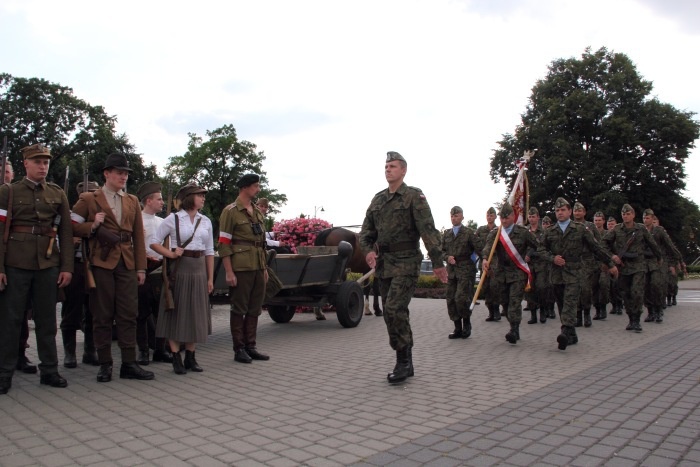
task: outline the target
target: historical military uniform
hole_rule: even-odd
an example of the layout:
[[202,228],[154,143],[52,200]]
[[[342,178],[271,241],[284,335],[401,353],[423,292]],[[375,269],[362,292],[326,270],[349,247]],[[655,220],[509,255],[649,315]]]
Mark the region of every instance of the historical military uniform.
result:
[[[58,362],[55,338],[57,330],[56,317],[57,284],[60,273],[72,273],[74,251],[70,221],[70,209],[66,195],[58,185],[44,181],[36,183],[26,177],[11,185],[5,184],[0,187],[0,231],[3,235],[3,240],[0,244],[0,271],[7,279],[7,285],[2,284],[4,290],[0,292],[0,373],[0,393],[7,393],[17,364],[20,329],[29,300],[32,306],[41,376],[41,383],[63,388],[68,384],[58,373],[57,366]],[[36,163],[35,159],[51,159],[50,151],[39,143],[22,149],[25,164]]]
[[[547,229],[538,250],[552,265],[550,274],[555,300],[558,306],[562,325],[560,334],[557,338],[559,349],[565,350],[568,345],[576,344],[578,340],[575,329],[576,315],[578,308],[581,283],[584,278],[582,270],[583,266],[581,258],[586,247],[591,251],[597,260],[614,267],[611,257],[595,239],[592,232],[581,224],[570,219],[558,223]],[[570,207],[568,201],[563,198],[558,198],[555,203],[555,209]],[[565,265],[558,265],[554,262],[558,256],[565,261]]]
[[[497,303],[503,307],[511,327],[510,331],[506,335],[506,340],[514,345],[520,339],[519,332],[519,327],[522,317],[522,303],[526,287],[529,281],[531,274],[524,258],[531,252],[537,251],[538,246],[537,241],[529,229],[521,225],[513,224],[508,228],[501,227],[500,231],[501,239],[495,238],[499,234],[499,230],[492,231],[487,238],[482,251],[482,256],[487,258],[493,243],[498,242],[495,252],[494,257],[498,258],[498,267],[495,271],[491,271],[489,262],[489,274],[492,274],[492,285]],[[513,214],[513,209],[507,201],[502,207],[499,215],[503,219]],[[506,236],[510,241],[510,246],[506,241]]]
[[[231,305],[230,312],[230,325],[236,362],[249,363],[253,360],[269,360],[268,356],[257,351],[256,342],[258,319],[261,314],[266,288],[265,277],[266,265],[264,217],[261,211],[253,204],[244,203],[240,196],[233,203],[224,208],[220,217],[219,227],[220,231],[218,252],[224,261],[230,258],[232,269],[237,279],[237,285],[230,288]],[[239,190],[259,182],[259,176],[254,174],[245,174],[237,183]],[[252,206],[252,212],[247,209]]]
[[[146,261],[145,238],[140,205],[137,197],[123,192],[112,192],[106,185],[92,193],[83,193],[73,208],[72,218],[74,235],[88,238],[90,247],[90,261],[97,288],[90,290],[89,303],[93,318],[93,335],[100,365],[97,377],[98,382],[110,382],[112,377],[112,323],[116,322],[118,344],[121,351],[122,364],[120,371],[120,378],[145,380],[154,379],[154,374],[141,368],[136,362],[136,327],[138,312],[138,283],[137,272],[146,273]],[[106,159],[104,171],[123,170],[131,172],[125,155],[114,153]],[[92,227],[97,213],[105,212],[104,222],[93,232]]]
[[[481,285],[480,298],[483,297],[486,306],[489,314],[485,321],[491,322],[494,321],[500,321],[501,317],[498,304],[495,299],[491,285],[491,276],[498,267],[498,263],[497,258],[492,258],[490,266],[490,274],[483,275],[483,268],[481,271],[480,281]],[[481,244],[482,248],[486,246],[485,243],[488,236],[491,231],[497,229],[494,225],[493,229],[487,224],[478,227],[475,233]],[[487,211],[487,215],[496,215],[496,210],[491,206]],[[488,259],[488,255],[480,259]],[[481,261],[479,266],[481,269]]]
[[[652,226],[649,231],[657,244],[662,251],[662,262],[658,261],[651,249],[645,249],[644,254],[647,264],[647,272],[645,292],[645,304],[648,310],[648,315],[644,322],[654,322],[661,323],[663,320],[663,310],[668,281],[667,276],[668,264],[677,264],[681,258],[680,252],[676,248],[664,228],[659,226]],[[644,218],[648,216],[653,218],[654,214],[651,209],[646,209],[643,214]]]
[[[655,257],[657,262],[662,258],[662,253],[652,236],[643,224],[635,223],[630,227],[626,227],[623,223],[615,226],[613,230],[609,230],[603,240],[609,252],[616,256],[621,262],[618,284],[623,295],[624,306],[629,318],[627,330],[642,331],[640,319],[644,297],[645,277],[648,267],[645,257],[645,252],[648,248]],[[622,208],[622,213],[634,212],[633,208],[626,203]]]
[[[440,232],[436,230],[430,207],[423,192],[419,188],[411,187],[402,182],[395,192],[390,192],[389,188],[382,190],[374,196],[366,212],[360,234],[360,244],[365,256],[372,251],[377,253],[375,272],[375,277],[379,279],[384,311],[384,318],[389,337],[389,343],[397,355],[397,364],[393,372],[387,377],[391,383],[404,380],[406,376],[413,376],[411,353],[413,337],[409,319],[409,304],[415,290],[423,257],[418,240],[422,239],[435,269],[444,267],[444,256],[440,247]],[[399,154],[393,151],[388,153],[386,162],[399,161],[406,165],[405,159]]]
[[[455,331],[448,337],[453,338],[468,338],[471,334],[471,324],[470,320],[471,314],[470,305],[473,297],[476,272],[476,268],[473,255],[478,255],[481,249],[481,243],[472,229],[460,224],[444,231],[442,237],[442,250],[447,260],[448,284],[446,295],[447,306],[449,318],[455,323]],[[455,206],[450,211],[451,215],[463,213],[462,208]],[[450,257],[454,258],[455,265],[450,263]]]

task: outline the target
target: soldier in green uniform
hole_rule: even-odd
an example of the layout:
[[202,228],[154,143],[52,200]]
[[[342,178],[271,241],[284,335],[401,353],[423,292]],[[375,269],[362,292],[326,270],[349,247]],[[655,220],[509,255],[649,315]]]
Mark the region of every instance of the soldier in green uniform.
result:
[[[546,281],[547,291],[544,295],[543,299],[545,302],[547,318],[552,319],[556,319],[555,302],[551,280],[551,273],[552,263],[547,262]],[[543,233],[552,226],[552,219],[546,214],[542,219],[542,231]],[[537,239],[540,244],[543,240],[544,234]]]
[[[680,271],[685,270],[686,266],[683,260],[680,252],[671,240],[672,250],[665,249],[666,257],[665,259],[667,268],[667,284],[666,297],[667,301],[664,310],[668,306],[673,306],[677,304],[676,297],[678,290],[678,275]],[[662,228],[657,216],[653,215],[654,225]],[[665,248],[661,245],[658,245],[663,249]]]
[[[579,327],[582,325],[589,328],[592,324],[591,315],[591,310],[593,299],[593,291],[599,278],[600,267],[589,247],[584,246],[581,259],[581,268],[582,278],[579,304],[575,326]],[[588,230],[592,233],[597,242],[601,242],[601,237],[597,229],[593,223],[585,219],[586,211],[585,207],[579,202],[575,202],[573,209],[573,213],[574,221],[580,223]]]
[[607,233],[603,240],[615,263],[620,266],[620,275],[618,283],[623,296],[625,310],[629,318],[629,323],[626,329],[641,332],[640,319],[644,297],[645,277],[647,270],[647,262],[644,254],[645,250],[649,249],[658,262],[662,257],[662,252],[647,229],[641,224],[634,222],[635,210],[628,204],[624,204],[621,210],[623,223],[617,225]]
[[444,263],[444,256],[440,247],[440,233],[435,227],[431,211],[425,196],[420,189],[407,186],[403,181],[407,171],[407,162],[399,153],[392,151],[387,153],[384,173],[389,187],[376,194],[368,207],[360,234],[360,244],[369,266],[375,269],[375,277],[380,280],[380,291],[383,303],[385,321],[391,346],[396,352],[396,364],[394,370],[387,376],[389,383],[398,383],[413,375],[412,352],[413,338],[409,320],[409,304],[416,286],[423,257],[418,240],[422,239],[432,261],[434,273],[443,283],[447,283],[447,273]]
[[[511,327],[505,338],[510,344],[515,344],[520,340],[519,327],[522,317],[522,303],[526,287],[531,281],[531,273],[525,259],[529,252],[537,251],[538,243],[533,234],[524,226],[515,224],[515,215],[512,207],[507,201],[501,208],[499,215],[501,222],[501,236],[504,242],[497,238],[498,230],[490,231],[482,251],[482,256],[488,258],[482,262],[486,274],[492,273],[492,287],[495,287],[496,302],[503,307]],[[494,242],[498,242],[494,255],[498,262],[498,268],[491,273],[489,266],[488,255]]]
[[70,219],[70,209],[66,195],[59,186],[46,181],[51,158],[50,150],[39,143],[22,149],[26,177],[18,182],[0,187],[0,230],[3,234],[3,240],[0,244],[0,347],[0,395],[8,392],[17,363],[21,322],[24,318],[28,302],[31,300],[39,359],[40,383],[54,387],[67,387],[67,382],[58,372],[58,362],[55,336],[57,332],[56,313],[57,290],[71,283],[74,252]]
[[600,262],[610,265],[609,273],[614,276],[618,273],[611,257],[595,239],[592,232],[579,223],[571,220],[572,209],[568,201],[560,197],[555,202],[555,214],[558,222],[546,231],[538,250],[546,259],[552,263],[551,278],[555,298],[559,311],[562,325],[561,332],[557,337],[558,348],[563,351],[570,345],[576,344],[578,340],[574,326],[579,303],[580,287],[582,279],[582,259],[583,250],[587,247]]
[[[490,322],[496,322],[501,320],[501,316],[498,303],[495,303],[491,283],[491,275],[485,275],[484,277],[482,264],[480,262],[481,273],[481,297],[483,297],[485,304],[489,313],[485,321]],[[476,234],[483,247],[490,232],[497,228],[495,222],[497,215],[496,210],[491,206],[486,213],[487,224],[477,227]],[[491,265],[492,274],[497,268],[497,261],[492,260]],[[482,259],[488,259],[488,255]]]
[[482,247],[478,238],[472,229],[462,224],[464,217],[462,207],[454,206],[450,212],[452,228],[444,231],[442,238],[442,250],[447,260],[448,285],[446,296],[447,306],[449,318],[454,322],[455,330],[448,336],[450,339],[469,338],[472,329],[470,319],[471,315],[470,304],[473,298],[476,269],[475,263],[472,257],[474,253],[478,255]]
[[[549,313],[548,308],[550,300],[546,297],[551,293],[551,287],[549,281],[549,275],[550,263],[540,256],[535,249],[529,252],[525,259],[530,267],[532,278],[531,290],[525,294],[531,316],[527,324],[536,324],[538,320],[537,315],[538,308],[540,312],[540,322],[545,324]],[[537,208],[531,207],[528,212],[528,217],[529,229],[539,243],[541,240],[544,232],[543,227],[540,223],[540,217]]]
[[[597,270],[595,274],[598,278],[593,281],[593,291],[592,295],[596,313],[592,320],[605,320],[607,317],[607,304],[609,301],[611,277],[608,273],[607,266],[601,265]],[[599,211],[594,214],[593,223],[599,235],[599,241],[602,241],[602,237],[606,234],[605,225],[605,218],[603,212]]]
[[[645,227],[651,234],[657,244],[662,249],[662,260],[659,264],[649,248],[644,253],[647,264],[647,272],[645,292],[645,304],[648,310],[648,315],[644,322],[652,322],[661,323],[663,320],[663,309],[667,286],[668,281],[666,276],[668,269],[668,264],[677,264],[681,259],[680,253],[676,248],[664,228],[653,224],[655,216],[653,210],[649,209],[645,209],[643,213],[643,223]],[[667,261],[670,257],[670,263]]]
[[268,275],[266,267],[264,216],[252,201],[260,191],[258,174],[245,174],[238,180],[237,185],[240,191],[236,200],[225,208],[220,217],[219,251],[226,275],[226,281],[230,288],[231,305],[230,314],[230,326],[233,342],[234,360],[241,363],[250,363],[254,360],[269,360],[269,356],[258,351],[256,341],[258,320],[261,315]]
[[[611,275],[610,286],[610,291],[611,315],[622,315],[623,301],[621,292],[618,283],[618,278],[612,277]],[[609,216],[606,225],[607,229],[606,236],[609,231],[613,230],[617,223],[616,219],[612,216]]]

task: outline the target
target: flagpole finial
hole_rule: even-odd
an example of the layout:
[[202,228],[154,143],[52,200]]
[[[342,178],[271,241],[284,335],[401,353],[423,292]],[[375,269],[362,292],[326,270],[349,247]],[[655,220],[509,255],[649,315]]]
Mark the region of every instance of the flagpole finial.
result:
[[523,158],[527,163],[534,155],[534,150],[528,150],[523,152]]

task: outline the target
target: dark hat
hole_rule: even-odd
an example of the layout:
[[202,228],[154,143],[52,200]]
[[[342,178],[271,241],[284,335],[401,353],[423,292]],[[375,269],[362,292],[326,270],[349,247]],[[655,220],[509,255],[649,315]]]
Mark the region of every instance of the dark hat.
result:
[[528,211],[528,215],[538,215],[539,217],[539,213],[536,207],[530,207]]
[[486,214],[491,214],[495,215],[497,214],[496,210],[492,207],[491,207],[487,210]]
[[125,170],[131,172],[133,171],[129,167],[129,163],[125,155],[118,153],[111,153],[107,158],[104,165],[103,170],[114,168],[120,170]]
[[603,212],[599,211],[597,211],[594,215],[594,217],[600,217],[604,218],[604,216]]
[[621,209],[621,213],[634,212],[635,212],[631,205],[627,204],[624,204]]
[[455,206],[451,208],[450,213],[452,215],[464,213],[462,208],[458,206]]
[[574,207],[573,205],[573,210],[581,210],[585,211],[586,210],[582,203],[578,202],[575,202]]
[[393,151],[392,151],[387,152],[387,154],[386,163],[396,160],[402,161],[406,164],[406,161],[403,156],[402,156],[397,152]]
[[34,144],[21,149],[22,157],[23,155],[24,160],[37,158],[42,157],[51,159],[52,157],[49,149],[41,144]]
[[162,186],[159,182],[149,181],[141,185],[137,192],[138,199],[142,201],[148,196],[155,193],[160,193],[162,190]]
[[555,210],[557,208],[561,208],[566,206],[571,207],[571,206],[567,200],[562,197],[560,197],[556,199],[554,206]]
[[236,186],[239,188],[245,188],[261,181],[259,175],[253,173],[244,174],[238,181]]
[[548,223],[546,224],[551,224],[552,222],[550,217],[546,215],[542,218],[542,222],[543,224]]
[[506,201],[502,206],[500,210],[499,215],[501,218],[505,218],[514,213],[512,206]]
[[613,217],[615,216],[609,216],[607,220],[607,222],[617,222],[617,220]]
[[653,210],[648,208],[643,211],[643,216],[654,216],[654,212]]
[[85,184],[82,182],[78,183],[77,188],[78,195],[86,191],[89,192],[93,192],[99,189],[100,189],[100,185],[97,182],[89,181],[88,182],[87,190],[84,189]]
[[198,186],[194,183],[190,183],[180,188],[176,195],[176,199],[182,201],[189,195],[196,194],[207,193],[207,190]]

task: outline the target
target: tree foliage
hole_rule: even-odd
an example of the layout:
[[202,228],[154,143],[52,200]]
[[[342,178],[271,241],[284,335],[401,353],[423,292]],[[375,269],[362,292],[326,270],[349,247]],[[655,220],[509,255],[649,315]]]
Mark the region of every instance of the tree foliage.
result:
[[8,155],[18,176],[24,175],[24,171],[20,149],[31,144],[41,143],[50,148],[53,157],[47,178],[64,187],[66,166],[70,167],[68,196],[72,202],[77,198],[75,187],[83,178],[84,160],[86,157],[90,180],[103,182],[102,174],[105,160],[110,153],[120,152],[126,155],[134,172],[130,176],[129,188],[133,191],[144,181],[154,179],[156,175],[155,166],[146,166],[125,134],[117,134],[115,128],[117,117],[108,115],[103,107],[91,105],[75,96],[71,88],[39,78],[22,78],[0,73],[0,135],[8,138]]
[[[698,207],[680,194],[685,187],[684,164],[699,135],[700,126],[691,113],[679,110],[650,96],[653,84],[639,75],[634,64],[626,55],[602,48],[594,52],[587,48],[580,58],[559,59],[552,63],[545,78],[535,83],[526,109],[514,134],[504,134],[491,160],[491,179],[512,184],[517,174],[515,162],[527,150],[537,150],[529,165],[530,205],[540,208],[540,213],[550,211],[555,199],[561,195],[571,202],[579,201],[587,207],[588,218],[598,211],[618,217],[622,204],[630,203],[640,215],[643,209],[652,208],[685,254],[698,252],[697,234],[683,229],[693,218],[697,219]],[[690,229],[697,230],[697,222]]]
[[233,202],[238,194],[236,183],[244,173],[255,173],[261,176],[261,192],[259,196],[268,198],[270,202],[271,212],[275,212],[274,207],[283,204],[287,201],[287,197],[268,187],[266,173],[262,169],[262,164],[265,159],[264,153],[256,150],[256,145],[250,142],[238,139],[235,128],[231,125],[225,125],[214,130],[206,130],[206,139],[193,133],[189,134],[190,139],[187,150],[183,155],[172,157],[166,168],[169,179],[166,184],[178,187],[190,182],[194,182],[208,190],[204,211],[211,219],[217,231],[219,218],[224,207]]

